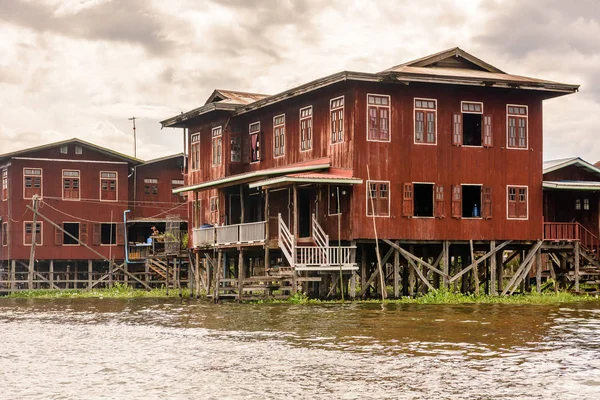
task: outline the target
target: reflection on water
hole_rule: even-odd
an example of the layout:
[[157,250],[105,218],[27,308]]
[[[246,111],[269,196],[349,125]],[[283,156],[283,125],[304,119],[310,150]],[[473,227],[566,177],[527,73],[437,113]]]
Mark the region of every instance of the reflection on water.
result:
[[45,398],[65,399],[86,398],[119,398],[278,399],[282,398],[333,399],[433,399],[511,398],[518,399],[600,399],[600,303],[559,306],[461,305],[456,306],[352,304],[345,305],[229,304],[215,305],[199,302],[138,299],[132,300],[32,300],[0,299],[0,399]]

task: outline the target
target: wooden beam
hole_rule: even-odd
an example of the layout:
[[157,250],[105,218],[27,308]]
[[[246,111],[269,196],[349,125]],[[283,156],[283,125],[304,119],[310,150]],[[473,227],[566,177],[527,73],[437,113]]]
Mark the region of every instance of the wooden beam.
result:
[[473,260],[471,264],[452,277],[449,282],[450,284],[458,279],[463,275],[472,269],[475,265],[480,263],[499,251],[513,241],[508,240],[504,242],[500,245],[491,250],[483,256],[477,259],[478,260]]
[[417,266],[411,258],[405,257],[412,267],[424,284],[431,290],[435,290],[435,289],[429,282],[422,272]]
[[450,264],[450,258],[449,254],[450,242],[448,241],[444,241],[443,244],[443,271],[445,275],[443,277],[443,287],[447,290],[449,286],[449,282]]
[[[497,270],[497,256],[492,256],[490,262],[490,278],[489,291],[489,295],[494,296],[498,295],[497,294],[496,278]],[[493,239],[490,243],[490,251],[494,251],[496,246],[496,242]]]
[[392,248],[394,251],[393,277],[393,289],[394,297],[397,298],[399,297],[399,280],[400,258],[400,252],[396,249]]
[[575,281],[575,292],[579,293],[580,287],[580,244],[579,242],[575,242],[574,251],[574,259]]
[[[516,282],[517,282],[510,291],[509,295],[512,295],[519,285],[518,286],[518,282],[522,282],[523,280],[527,278],[527,276],[535,263],[535,257],[532,257],[529,261],[527,265],[524,270],[520,273],[519,277]],[[522,292],[524,292],[525,286],[522,286]]]
[[541,294],[541,288],[542,268],[542,260],[541,249],[539,249],[536,253],[536,290],[537,294]]
[[37,220],[39,204],[39,199],[38,195],[33,195],[33,217],[32,226],[31,241],[30,256],[28,268],[28,289],[31,290],[33,289],[33,279],[35,266],[34,265],[36,246],[37,235],[36,230]]
[[444,277],[448,278],[449,276],[432,265],[415,256],[408,251],[404,249],[398,244],[399,242],[394,243],[386,239],[382,239],[384,242],[400,251],[400,252],[405,258],[410,259],[414,261],[423,265],[429,269],[439,274]]
[[505,296],[513,285],[518,285],[519,281],[518,282],[519,277],[526,268],[544,242],[540,239],[533,247],[525,258],[515,274],[513,276],[502,293],[502,296]]
[[479,295],[479,284],[478,267],[478,263],[475,263],[475,261],[473,241],[472,239],[468,242],[470,242],[470,256],[471,262],[473,265],[473,271],[475,290],[475,295]]

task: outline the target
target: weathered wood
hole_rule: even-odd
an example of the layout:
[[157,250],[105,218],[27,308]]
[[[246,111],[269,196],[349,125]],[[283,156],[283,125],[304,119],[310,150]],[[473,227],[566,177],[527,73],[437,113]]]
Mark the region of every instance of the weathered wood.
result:
[[473,271],[475,290],[475,295],[479,295],[480,290],[479,289],[479,280],[478,267],[478,263],[474,262],[475,260],[473,241],[472,238],[469,242],[470,246],[470,259],[473,266]]
[[417,274],[423,283],[431,290],[435,290],[435,289],[429,282],[422,272],[417,266],[413,260],[407,257],[405,257],[409,263],[412,267],[412,268]]
[[371,276],[367,281],[364,286],[365,287],[361,287],[361,291],[359,295],[361,297],[365,294],[372,283],[378,276],[379,274],[379,269],[375,269]]
[[[496,280],[497,270],[497,259],[496,254],[490,258],[490,262],[489,291],[488,291],[490,296],[497,296],[497,284]],[[490,241],[490,250],[495,252],[496,244],[495,240]]]
[[55,276],[54,275],[54,260],[50,260],[49,263],[49,281],[50,285],[54,287],[55,286],[54,283]]
[[[384,242],[400,251],[405,258],[410,259],[443,276],[449,276],[434,266],[417,257],[410,252],[404,249],[400,246],[398,241],[395,243],[390,241],[386,239],[382,239]],[[438,256],[438,261],[436,261],[436,265],[441,258],[442,255]]]
[[393,275],[393,287],[394,297],[397,298],[399,297],[399,279],[400,257],[400,252],[396,249],[392,248],[394,249],[394,254]]
[[443,279],[442,283],[444,288],[447,289],[449,288],[450,261],[450,257],[449,253],[450,243],[449,241],[444,241],[443,244],[443,269],[442,271],[444,275],[443,274]]
[[517,284],[514,285],[509,294],[512,295],[516,289],[518,285],[518,282],[523,282],[521,281],[526,280],[527,276],[535,263],[535,257],[531,257],[533,258],[529,259],[527,264],[523,271],[519,274],[518,273],[519,276],[517,280]]
[[457,280],[463,275],[468,272],[473,268],[475,264],[478,264],[485,260],[512,242],[510,241],[506,241],[499,245],[500,246],[495,247],[493,251],[491,250],[483,256],[477,259],[472,261],[471,264],[452,277],[449,282],[451,283]]
[[356,296],[356,272],[354,271],[352,271],[349,283],[349,295],[352,300],[354,300]]
[[244,270],[244,259],[243,250],[239,250],[238,261],[238,301],[242,301],[243,283],[245,271]]
[[39,199],[37,195],[33,195],[33,219],[32,224],[31,243],[30,256],[28,268],[28,289],[31,290],[33,289],[33,278],[35,266],[34,267],[37,233],[36,235],[37,228],[36,230],[38,212],[39,204]]
[[537,294],[541,294],[541,288],[542,268],[542,258],[541,249],[539,249],[536,254],[536,290]]
[[217,263],[214,269],[214,280],[213,278],[214,286],[214,295],[213,300],[216,302],[220,301],[219,300],[219,294],[220,276],[220,272],[222,268],[222,261],[223,263],[222,254],[222,250],[219,250],[218,253]]
[[513,276],[502,293],[502,297],[506,295],[513,285],[517,286],[519,282],[518,280],[523,271],[526,269],[529,263],[533,258],[538,250],[542,246],[543,242],[541,239],[533,247],[523,261],[517,271]]

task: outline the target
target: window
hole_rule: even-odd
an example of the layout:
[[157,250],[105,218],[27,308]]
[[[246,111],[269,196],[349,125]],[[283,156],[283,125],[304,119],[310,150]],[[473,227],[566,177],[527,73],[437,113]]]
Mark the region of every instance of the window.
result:
[[75,154],[80,155],[82,154],[82,146],[78,145],[75,145]]
[[481,218],[482,190],[482,185],[462,185],[462,218]]
[[300,109],[300,125],[301,147],[301,151],[307,151],[312,149],[312,127],[313,123],[312,112],[312,106],[311,106]]
[[345,214],[349,212],[349,197],[350,187],[346,186],[341,186],[329,185],[328,208],[328,215],[332,215]]
[[117,192],[117,172],[112,172],[104,171],[100,172],[101,182],[101,186],[100,201],[116,201],[118,197]]
[[434,189],[435,189],[435,205],[434,209],[435,213],[435,216],[439,218],[443,218],[445,216],[444,195],[444,187],[441,185],[436,185]]
[[[62,224],[64,231],[62,237],[62,245],[78,245],[79,243],[80,223],[66,222]],[[67,235],[70,234],[71,236]]]
[[194,170],[198,170],[200,167],[200,133],[196,133],[191,135],[191,169]]
[[414,202],[414,217],[434,217],[434,184],[415,183],[413,184]]
[[210,197],[210,209],[211,223],[216,225],[219,221],[219,210],[218,197],[214,196],[216,197]]
[[[33,229],[33,222],[24,222],[24,231],[23,244],[30,246],[32,245]],[[42,226],[42,222],[36,222],[36,237],[35,241],[36,245],[43,245]]]
[[512,219],[528,219],[528,192],[527,187],[517,186],[508,186],[507,189],[508,202],[507,213],[507,218]]
[[339,143],[344,141],[344,132],[343,128],[344,122],[344,96],[330,100],[331,139],[331,144]]
[[[187,195],[183,192],[176,194],[172,193],[172,202],[178,203],[179,202],[185,201],[185,196]],[[175,189],[182,187],[184,184],[184,180],[182,180],[172,179],[171,188],[172,190]]]
[[581,199],[577,198],[575,200],[575,210],[581,210]]
[[63,154],[67,154],[68,152],[68,145],[62,145],[60,148],[60,153]]
[[433,99],[422,99],[416,98],[414,101],[414,111],[415,143],[426,144],[436,144],[437,117],[436,119],[437,100]]
[[8,244],[8,224],[7,222],[3,222],[2,225],[2,246],[7,246]]
[[2,171],[2,200],[7,200],[8,198],[8,185],[9,187],[8,180],[8,170],[9,169],[5,168]]
[[115,223],[100,223],[100,244],[105,245],[113,245],[117,244],[117,238],[116,240],[117,232],[117,228],[116,230],[117,224]]
[[381,141],[390,142],[390,96],[386,95],[367,95],[368,111],[367,109],[368,119],[368,124],[367,128],[368,134],[367,141]]
[[273,118],[273,123],[274,145],[274,157],[279,157],[284,155],[285,151],[285,115],[283,114]]
[[260,131],[261,129],[260,122],[256,122],[249,125],[250,152],[250,162],[260,162]]
[[30,199],[35,195],[42,196],[42,169],[30,168],[24,168],[24,199]]
[[144,197],[149,199],[152,200],[158,195],[158,179],[156,178],[144,178]]
[[507,105],[507,147],[515,149],[528,149],[528,106]]
[[220,126],[212,129],[212,162],[213,166],[221,165],[222,155],[222,127]]
[[63,170],[62,173],[63,177],[62,182],[63,186],[62,195],[63,200],[80,200],[80,171],[76,170]]
[[241,137],[237,136],[231,138],[231,144],[230,142],[231,148],[230,147],[231,158],[231,162],[241,162]]
[[492,117],[489,115],[483,115],[483,103],[475,102],[463,102],[461,104],[461,114],[453,114],[453,144],[458,146],[462,145],[467,146],[476,146],[491,147],[492,143]]
[[389,192],[389,181],[367,181],[367,216],[382,216],[386,217],[389,216],[389,207],[390,203]]
[[589,198],[584,198],[583,206],[584,210],[590,210],[590,202]]

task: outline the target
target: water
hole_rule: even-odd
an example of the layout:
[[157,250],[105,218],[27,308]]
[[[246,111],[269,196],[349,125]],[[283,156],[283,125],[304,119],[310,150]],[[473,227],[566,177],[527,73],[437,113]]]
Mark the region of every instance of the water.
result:
[[143,299],[127,300],[75,299],[40,300],[0,299],[0,399],[296,399],[600,399],[600,303],[571,304],[566,306],[463,305],[298,305],[278,304],[248,305]]

